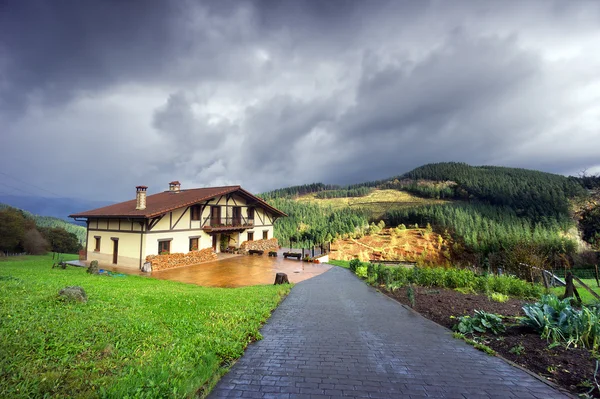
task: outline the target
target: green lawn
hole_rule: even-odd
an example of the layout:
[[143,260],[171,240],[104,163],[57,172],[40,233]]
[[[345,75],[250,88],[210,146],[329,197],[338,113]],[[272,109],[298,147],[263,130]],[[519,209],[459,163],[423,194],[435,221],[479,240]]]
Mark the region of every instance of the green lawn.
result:
[[[581,287],[578,282],[574,281],[577,290],[581,297],[583,303],[590,304],[598,302],[598,300],[589,292],[585,288]],[[595,292],[600,295],[600,289],[595,279],[581,279],[585,284]],[[558,287],[550,290],[551,292],[560,297],[565,293],[565,287]]]
[[349,267],[349,261],[334,260],[330,260],[326,263],[333,265],[348,269]]
[[[48,256],[32,256],[25,259],[0,260],[0,397],[22,398],[43,397],[152,397],[157,398],[194,396],[202,386],[201,394],[214,384],[231,362],[241,356],[247,344],[260,338],[259,329],[280,301],[289,291],[289,286],[260,286],[232,289],[208,288],[136,276],[114,277],[87,274],[84,268],[51,269],[52,259]],[[57,299],[58,290],[68,285],[80,285],[87,291],[89,301],[84,304],[63,302]]]

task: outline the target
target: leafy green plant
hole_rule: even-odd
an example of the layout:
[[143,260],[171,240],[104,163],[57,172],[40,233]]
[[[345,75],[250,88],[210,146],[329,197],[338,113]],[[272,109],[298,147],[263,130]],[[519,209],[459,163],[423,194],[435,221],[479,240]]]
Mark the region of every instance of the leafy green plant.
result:
[[523,310],[526,316],[521,321],[522,324],[531,328],[540,333],[542,337],[554,343],[563,342],[568,346],[582,346],[590,349],[595,353],[600,347],[600,312],[598,308],[583,306],[580,311],[571,307],[570,298],[566,298],[562,300],[551,294],[543,296],[539,301],[533,304],[527,304],[523,306]]
[[524,346],[521,344],[517,344],[519,345],[516,345],[509,350],[509,352],[519,356],[523,354],[525,350]]
[[360,266],[356,268],[355,273],[358,277],[363,278],[367,278],[368,274],[367,273],[367,266]]
[[475,332],[484,333],[488,331],[492,332],[495,335],[505,331],[505,327],[503,324],[501,316],[483,311],[475,309],[474,316],[463,316],[458,319],[459,322],[452,328],[463,334],[472,334]]
[[358,259],[354,259],[350,261],[349,266],[350,272],[351,270],[354,274],[355,273],[357,269],[361,264],[360,260]]
[[505,294],[495,292],[491,292],[488,296],[489,299],[496,302],[503,303],[507,302],[509,300],[509,296]]
[[416,307],[415,306],[416,301],[415,296],[415,292],[414,288],[412,284],[411,283],[408,287],[407,292],[407,296],[412,308]]

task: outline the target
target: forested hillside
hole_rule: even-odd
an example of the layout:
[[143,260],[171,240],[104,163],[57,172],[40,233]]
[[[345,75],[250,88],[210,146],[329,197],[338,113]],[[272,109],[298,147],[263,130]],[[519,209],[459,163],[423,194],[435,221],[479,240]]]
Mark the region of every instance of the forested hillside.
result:
[[[538,171],[522,169],[491,166],[472,166],[462,163],[439,163],[425,165],[406,173],[401,177],[415,181],[422,180],[443,182],[450,181],[457,184],[442,188],[442,190],[452,190],[452,197],[465,200],[474,199],[494,205],[511,207],[519,216],[527,217],[536,222],[543,222],[564,221],[570,219],[569,202],[574,197],[586,195],[584,188],[576,179]],[[427,186],[422,194],[430,195],[431,189]]]
[[265,200],[280,198],[288,198],[300,196],[312,193],[315,193],[327,190],[336,190],[342,188],[337,185],[328,185],[321,183],[313,183],[311,184],[301,185],[278,189],[260,194],[259,197]]
[[281,245],[289,245],[290,239],[295,240],[295,247],[308,247],[331,241],[341,235],[353,233],[358,229],[368,225],[367,216],[360,210],[347,208],[334,210],[330,207],[325,207],[310,203],[302,203],[286,198],[277,198],[269,201],[270,204],[286,213],[288,217],[278,219],[275,225],[275,234]]
[[[519,262],[533,263],[571,259],[577,249],[572,232],[575,225],[575,204],[583,199],[589,203],[589,189],[595,187],[597,177],[583,179],[524,169],[489,166],[472,166],[462,163],[439,163],[426,165],[394,178],[339,187],[320,183],[277,190],[264,196],[273,205],[285,211],[291,217],[278,220],[275,230],[276,236],[286,244],[292,236],[307,244],[318,243],[339,237],[365,234],[369,213],[367,209],[331,207],[316,205],[333,198],[349,198],[392,189],[409,192],[425,198],[448,199],[453,202],[424,205],[413,203],[388,211],[383,218],[390,225],[431,225],[438,232],[452,237],[455,260],[481,264],[499,263],[503,265],[519,254]],[[599,208],[591,206],[579,216],[584,239],[594,244],[600,241]],[[378,205],[364,201],[366,207]],[[303,195],[301,203],[293,200]]]
[[67,231],[67,232],[75,234],[77,237],[78,241],[85,245],[86,237],[86,228],[66,221],[62,219],[54,217],[48,216],[43,216],[35,215],[27,211],[21,210],[4,204],[0,204],[0,210],[8,208],[16,209],[23,214],[24,217],[28,219],[33,220],[36,226],[44,228],[61,228]]
[[66,253],[76,253],[81,244],[85,245],[86,229],[57,218],[33,215],[28,212],[2,204],[0,204],[0,251],[11,252],[43,253],[48,250]]

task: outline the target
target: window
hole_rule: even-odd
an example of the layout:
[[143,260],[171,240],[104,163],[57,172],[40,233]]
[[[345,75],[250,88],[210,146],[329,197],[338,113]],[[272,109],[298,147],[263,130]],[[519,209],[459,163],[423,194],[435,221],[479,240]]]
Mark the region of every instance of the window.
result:
[[268,238],[268,230],[264,230],[263,233],[263,240],[267,240]]
[[189,251],[195,251],[199,250],[199,238],[195,237],[196,238],[190,238],[189,245]]
[[191,219],[193,221],[199,221],[201,218],[201,208],[199,205],[195,205],[190,207]]
[[255,211],[254,208],[248,208],[248,222],[249,224],[253,224],[253,220],[255,215]]
[[248,232],[247,235],[248,236],[247,240],[249,241],[253,241],[254,233],[252,232]]
[[97,252],[101,251],[100,250],[101,238],[100,236],[94,236],[95,240],[95,247],[94,251]]
[[170,254],[170,244],[171,240],[163,240],[158,242],[158,254]]

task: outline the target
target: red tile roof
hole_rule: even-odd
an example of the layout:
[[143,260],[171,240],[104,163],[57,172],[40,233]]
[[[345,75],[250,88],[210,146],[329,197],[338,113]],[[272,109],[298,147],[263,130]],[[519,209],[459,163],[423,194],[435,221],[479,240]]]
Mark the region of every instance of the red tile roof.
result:
[[271,206],[261,199],[253,195],[239,186],[226,186],[222,187],[213,187],[183,190],[177,191],[167,191],[147,196],[146,203],[146,208],[142,210],[136,210],[136,199],[131,200],[76,214],[68,215],[72,218],[106,217],[123,218],[150,218],[158,216],[178,208],[185,207],[206,201],[212,198],[236,192],[241,195],[256,202],[259,206],[264,208],[279,216],[287,216],[285,213]]

